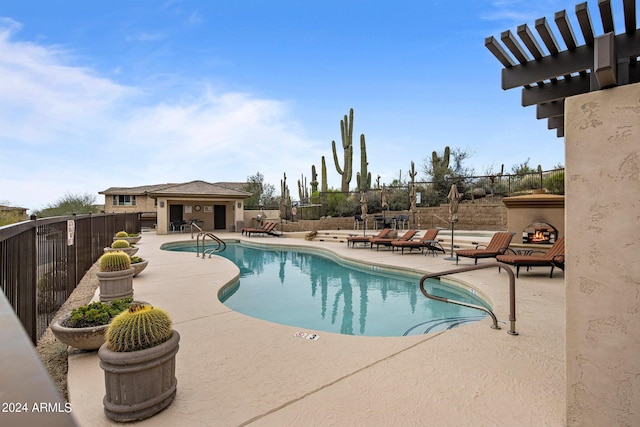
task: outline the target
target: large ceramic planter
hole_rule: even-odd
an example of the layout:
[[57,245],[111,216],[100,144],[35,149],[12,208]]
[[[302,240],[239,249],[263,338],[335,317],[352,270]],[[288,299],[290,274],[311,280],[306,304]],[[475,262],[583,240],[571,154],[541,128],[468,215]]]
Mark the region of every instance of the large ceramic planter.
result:
[[105,248],[104,249],[104,253],[116,251],[121,251],[126,253],[130,256],[134,255],[138,252],[139,248],[135,247],[123,248],[115,248],[107,247]]
[[177,331],[173,330],[172,337],[166,342],[158,346],[143,350],[131,352],[114,352],[109,350],[106,344],[101,346],[98,353],[101,367],[104,371],[106,392],[103,401],[105,415],[112,420],[120,422],[127,422],[140,420],[148,418],[161,411],[171,404],[176,394],[177,380],[175,374],[175,356],[178,351],[180,336]]
[[133,244],[138,243],[141,239],[142,236],[140,235],[136,236],[124,237],[113,237],[113,241],[120,240],[124,240],[128,242],[129,244]]
[[66,321],[70,318],[71,314],[69,313],[51,324],[51,329],[54,335],[58,340],[67,345],[78,349],[91,351],[98,350],[105,341],[104,334],[109,324],[92,327],[68,327],[64,326]]
[[118,299],[133,296],[133,277],[136,270],[132,267],[126,270],[110,272],[102,272],[98,271],[96,274],[99,280],[100,294],[100,302],[106,302]]
[[147,266],[149,262],[148,260],[146,260],[139,262],[130,264],[132,265],[130,266],[133,267],[135,271],[134,273],[134,277],[141,273]]

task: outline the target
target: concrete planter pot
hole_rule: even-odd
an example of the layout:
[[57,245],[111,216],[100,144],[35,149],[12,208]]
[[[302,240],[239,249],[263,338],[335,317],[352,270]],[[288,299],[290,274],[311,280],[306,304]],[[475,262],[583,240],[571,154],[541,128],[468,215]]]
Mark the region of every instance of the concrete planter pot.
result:
[[142,236],[140,235],[136,236],[126,237],[113,237],[113,241],[120,240],[124,240],[131,244],[133,244],[138,243],[141,239]]
[[141,273],[148,265],[149,261],[147,260],[145,260],[140,262],[134,263],[131,264],[131,267],[133,267],[135,271],[134,273],[134,277]]
[[121,251],[126,253],[130,256],[134,255],[138,252],[139,248],[135,247],[125,248],[117,248],[105,247],[104,249],[104,253],[116,251]]
[[91,327],[70,327],[64,326],[67,320],[70,318],[71,314],[69,313],[51,324],[51,329],[55,337],[60,341],[67,345],[78,349],[90,351],[98,350],[105,341],[104,334],[109,325],[108,324]]
[[103,401],[105,415],[112,420],[120,422],[128,422],[146,419],[161,411],[171,404],[176,394],[177,380],[175,374],[175,357],[178,351],[180,336],[177,331],[173,330],[172,337],[163,344],[148,349],[131,352],[114,352],[109,350],[106,344],[101,346],[98,353],[101,367],[104,371],[106,392]]
[[100,302],[106,302],[127,297],[133,297],[133,277],[135,273],[135,269],[131,266],[129,269],[120,271],[108,272],[101,272],[99,270],[96,274],[99,280],[100,296]]

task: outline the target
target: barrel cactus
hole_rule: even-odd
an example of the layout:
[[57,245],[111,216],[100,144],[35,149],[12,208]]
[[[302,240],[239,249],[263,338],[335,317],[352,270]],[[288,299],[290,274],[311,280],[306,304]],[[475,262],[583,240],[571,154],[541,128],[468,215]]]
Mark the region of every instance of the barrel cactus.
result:
[[152,348],[165,342],[171,338],[173,332],[172,327],[172,322],[166,311],[146,304],[132,303],[127,311],[121,313],[113,319],[105,335],[105,341],[109,350],[116,352],[130,352]]
[[131,246],[129,242],[125,240],[116,240],[112,243],[111,248],[117,248],[119,249],[124,248],[128,248]]
[[131,267],[131,260],[130,256],[126,253],[122,251],[110,251],[112,252],[107,252],[102,255],[99,261],[99,267],[101,272],[107,272],[127,270]]
[[116,237],[127,237],[130,235],[125,231],[120,231],[116,233]]

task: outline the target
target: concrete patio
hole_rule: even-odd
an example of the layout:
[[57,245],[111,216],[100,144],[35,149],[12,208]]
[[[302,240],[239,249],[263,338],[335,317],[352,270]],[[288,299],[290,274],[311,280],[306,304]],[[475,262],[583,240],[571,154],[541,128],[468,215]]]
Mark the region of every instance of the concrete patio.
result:
[[[503,329],[491,330],[489,319],[444,332],[410,337],[355,337],[269,323],[232,311],[217,300],[218,289],[236,278],[239,272],[233,263],[219,257],[204,260],[191,253],[160,251],[161,243],[189,240],[189,234],[158,235],[145,231],[138,254],[151,262],[148,268],[134,280],[135,297],[168,310],[181,337],[176,370],[178,389],[174,402],[166,410],[137,424],[144,426],[188,425],[193,426],[429,425],[434,426],[565,426],[565,274],[558,270],[550,280],[548,267],[522,271],[516,282],[517,336],[507,335],[509,310],[508,275],[494,268],[458,274],[454,278],[472,286],[490,301]],[[310,241],[290,236],[245,238],[238,233],[219,234],[223,239],[244,240],[259,243],[323,248],[349,260],[433,273],[454,268],[456,263],[437,256],[347,248],[346,243]],[[69,397],[74,416],[81,426],[117,426],[103,414],[104,379],[96,352],[75,353],[69,355]],[[320,339],[315,341],[294,337],[298,331],[319,333]],[[472,259],[461,259],[460,266],[472,266]]]

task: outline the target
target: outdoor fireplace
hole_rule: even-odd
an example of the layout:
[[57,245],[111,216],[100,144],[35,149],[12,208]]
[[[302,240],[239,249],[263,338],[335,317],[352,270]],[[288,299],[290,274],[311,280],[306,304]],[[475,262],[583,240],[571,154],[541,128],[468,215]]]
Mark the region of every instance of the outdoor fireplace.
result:
[[564,196],[548,194],[532,194],[505,198],[503,202],[507,208],[507,220],[508,230],[517,234],[511,243],[518,244],[542,244],[551,245],[559,238],[564,236]]
[[541,244],[553,244],[556,240],[558,236],[558,232],[556,228],[545,222],[537,222],[531,224],[524,229],[522,233],[522,243]]

